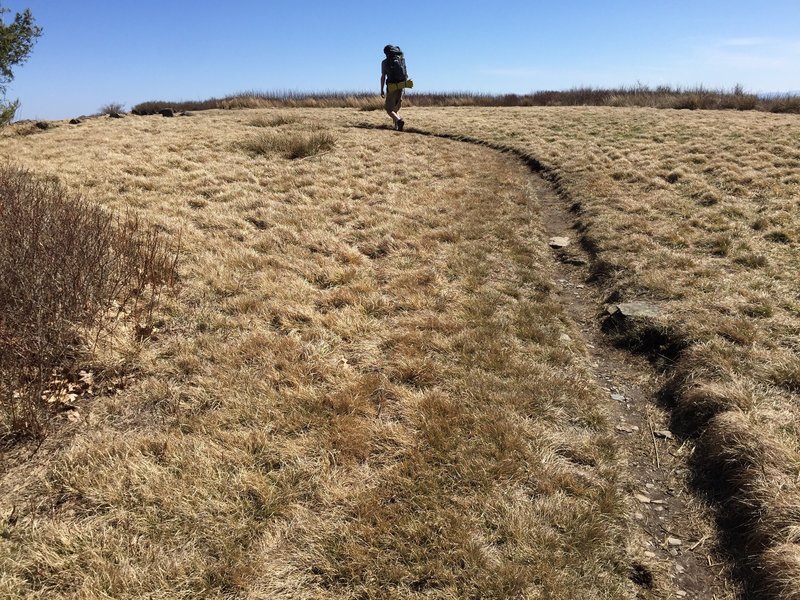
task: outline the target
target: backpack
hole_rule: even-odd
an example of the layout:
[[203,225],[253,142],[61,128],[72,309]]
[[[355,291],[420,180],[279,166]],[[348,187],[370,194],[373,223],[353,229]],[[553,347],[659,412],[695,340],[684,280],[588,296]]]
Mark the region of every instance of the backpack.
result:
[[398,46],[387,46],[384,50],[387,57],[387,81],[390,83],[399,83],[407,80],[408,78],[404,57],[402,52]]

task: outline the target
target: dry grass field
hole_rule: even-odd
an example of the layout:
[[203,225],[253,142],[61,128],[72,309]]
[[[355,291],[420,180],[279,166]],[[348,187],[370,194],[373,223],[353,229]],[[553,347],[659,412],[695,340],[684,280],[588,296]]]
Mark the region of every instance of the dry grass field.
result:
[[[102,357],[103,364],[129,373],[129,383],[115,395],[77,399],[77,422],[61,421],[37,455],[4,452],[0,487],[0,596],[35,598],[628,598],[672,595],[668,580],[649,593],[629,581],[631,565],[642,559],[630,521],[626,468],[609,418],[606,393],[592,376],[580,332],[560,303],[553,281],[553,263],[527,168],[492,150],[449,140],[348,127],[366,115],[354,110],[211,111],[183,118],[91,119],[75,127],[62,122],[44,131],[22,124],[0,133],[0,154],[42,175],[58,177],[70,192],[119,211],[130,208],[182,243],[178,294],[166,299],[156,329],[142,339],[129,339]],[[419,123],[488,132],[498,123],[517,128],[521,140],[545,117],[564,132],[552,132],[547,159],[576,165],[581,123],[569,124],[569,113],[513,113],[498,121],[491,112],[418,111],[410,118]],[[788,309],[777,298],[758,323],[782,323]],[[769,222],[762,229],[795,235],[787,224]],[[771,255],[766,266],[748,268],[755,274],[778,263]],[[679,186],[694,181],[687,170]]]
[[672,416],[671,428],[691,450],[696,489],[718,507],[721,540],[759,597],[800,598],[800,445],[797,403],[800,386],[800,127],[797,115],[614,108],[449,108],[404,110],[408,134],[379,130],[386,114],[348,109],[282,109],[209,111],[170,120],[159,116],[98,119],[41,130],[24,123],[0,132],[0,154],[116,212],[131,208],[182,244],[179,292],[166,300],[154,331],[143,339],[128,339],[97,359],[129,376],[129,383],[111,396],[79,399],[77,423],[61,420],[41,451],[28,459],[12,448],[0,463],[0,596],[40,598],[406,598],[674,598],[667,578],[648,591],[629,581],[631,566],[647,562],[633,522],[629,463],[615,430],[607,393],[597,381],[578,326],[563,303],[531,173],[505,149],[542,169],[567,207],[590,261],[591,281],[608,303],[646,299],[661,311],[657,318],[621,329],[609,320],[610,340],[648,355],[664,374],[659,399]]
[[766,573],[767,583],[780,598],[800,598],[800,553],[798,549],[800,454],[798,403],[800,387],[800,123],[797,117],[733,112],[699,112],[606,108],[512,109],[433,109],[407,112],[408,127],[503,147],[537,160],[572,209],[585,246],[592,254],[595,279],[611,301],[646,300],[656,302],[664,314],[647,326],[623,332],[621,342],[657,357],[670,375],[661,397],[673,413],[673,430],[698,438],[695,459],[698,485],[720,504],[720,522],[730,547],[752,574]]

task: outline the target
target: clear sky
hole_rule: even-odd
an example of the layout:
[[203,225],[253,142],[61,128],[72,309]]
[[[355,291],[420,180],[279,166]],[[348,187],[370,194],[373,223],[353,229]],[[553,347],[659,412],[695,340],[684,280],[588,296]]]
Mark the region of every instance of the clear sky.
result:
[[140,101],[205,99],[247,90],[341,91],[348,90],[378,90],[383,45],[401,45],[417,91],[466,91],[527,93],[534,90],[643,84],[720,87],[729,88],[738,83],[753,92],[800,91],[800,0],[551,0],[428,0],[378,1],[230,0],[226,2],[153,0],[0,0],[0,4],[15,12],[29,7],[44,30],[27,64],[18,67],[7,98],[22,100],[18,118],[54,119],[93,113],[107,103],[118,102],[129,108]]

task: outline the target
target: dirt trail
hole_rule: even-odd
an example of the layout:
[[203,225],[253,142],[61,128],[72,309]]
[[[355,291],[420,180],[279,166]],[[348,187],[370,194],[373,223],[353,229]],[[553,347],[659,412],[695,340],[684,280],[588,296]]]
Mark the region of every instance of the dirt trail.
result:
[[530,168],[532,190],[540,203],[542,224],[549,236],[569,238],[569,246],[553,249],[560,295],[566,312],[580,325],[595,378],[608,393],[610,411],[617,423],[614,429],[628,465],[626,482],[631,518],[631,554],[639,559],[630,577],[645,590],[651,590],[656,597],[709,599],[719,600],[736,597],[741,593],[729,577],[730,567],[717,546],[717,537],[711,509],[691,491],[689,461],[693,451],[692,442],[680,440],[669,431],[669,414],[659,406],[656,396],[661,375],[644,357],[616,347],[600,327],[606,304],[600,289],[592,283],[590,255],[581,246],[575,230],[576,215],[540,173],[541,166],[535,160],[508,149],[474,139],[434,134],[411,128],[412,133],[456,140],[490,147],[510,155],[509,159],[522,160]]
[[631,551],[642,558],[639,580],[646,587],[652,578],[655,589],[674,589],[675,597],[712,599],[732,597],[733,591],[726,573],[727,568],[716,552],[712,516],[708,508],[697,499],[689,489],[687,460],[693,451],[691,445],[677,440],[669,431],[667,413],[659,408],[655,399],[659,375],[645,358],[615,347],[601,330],[600,317],[604,304],[600,291],[590,283],[590,258],[577,242],[573,228],[574,218],[548,183],[534,172],[532,184],[541,203],[543,225],[552,236],[569,237],[572,241],[566,248],[554,250],[562,300],[567,311],[580,326],[585,340],[595,377],[608,392],[611,411],[617,422],[618,440],[627,457],[629,493],[633,527],[637,534],[631,537],[642,546]]

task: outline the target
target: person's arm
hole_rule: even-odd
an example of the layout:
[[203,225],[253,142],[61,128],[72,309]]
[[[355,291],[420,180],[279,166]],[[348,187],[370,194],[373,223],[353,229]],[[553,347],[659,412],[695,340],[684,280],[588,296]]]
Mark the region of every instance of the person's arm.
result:
[[382,73],[381,77],[380,86],[380,94],[383,99],[385,96],[384,85],[385,87],[386,74]]

